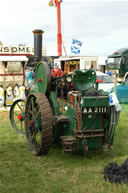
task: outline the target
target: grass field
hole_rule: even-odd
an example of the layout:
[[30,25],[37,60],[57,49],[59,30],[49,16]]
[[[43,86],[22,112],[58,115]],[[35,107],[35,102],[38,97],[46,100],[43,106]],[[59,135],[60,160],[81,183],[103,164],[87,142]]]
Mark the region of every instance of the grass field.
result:
[[17,134],[13,130],[10,125],[8,116],[8,112],[0,112],[0,193],[128,193],[128,185],[126,184],[118,185],[109,183],[104,180],[103,171],[104,167],[111,162],[116,162],[120,165],[128,156],[128,112],[121,112],[121,114],[118,126],[116,129],[114,144],[114,148],[108,151],[107,152],[103,151],[99,154],[94,152],[89,152],[87,157],[65,153],[62,152],[60,147],[52,146],[48,154],[44,156],[40,157],[33,156],[29,151],[27,147],[25,138]]

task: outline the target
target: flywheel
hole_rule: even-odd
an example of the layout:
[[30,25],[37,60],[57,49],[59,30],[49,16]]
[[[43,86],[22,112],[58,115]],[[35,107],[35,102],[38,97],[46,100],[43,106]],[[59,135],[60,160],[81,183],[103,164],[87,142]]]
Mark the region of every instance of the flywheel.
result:
[[44,94],[38,93],[33,93],[35,94],[30,94],[27,99],[25,109],[25,124],[26,134],[28,146],[31,152],[35,155],[39,155],[47,153],[49,149],[52,142],[53,132],[52,114],[48,99],[47,98]]

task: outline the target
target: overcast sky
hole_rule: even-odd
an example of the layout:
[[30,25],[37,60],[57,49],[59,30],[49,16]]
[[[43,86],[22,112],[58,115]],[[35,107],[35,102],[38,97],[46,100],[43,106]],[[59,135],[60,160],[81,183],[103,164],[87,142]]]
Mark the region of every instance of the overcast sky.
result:
[[[115,51],[120,48],[128,47],[128,1],[102,1],[68,0],[64,0],[61,4],[62,28],[62,33],[64,44],[66,48],[68,55],[70,55],[70,51],[72,40],[73,38],[82,41],[81,54],[79,55],[86,56],[90,55],[95,56],[106,56],[111,54]],[[43,43],[46,47],[47,51],[47,55],[57,55],[57,23],[56,8],[48,6],[49,0],[3,0],[0,4],[0,41],[6,46],[10,45],[15,46],[21,43],[26,43],[26,45],[33,46],[33,37],[32,30],[37,28],[45,31],[43,38]],[[65,55],[64,50],[62,55]]]

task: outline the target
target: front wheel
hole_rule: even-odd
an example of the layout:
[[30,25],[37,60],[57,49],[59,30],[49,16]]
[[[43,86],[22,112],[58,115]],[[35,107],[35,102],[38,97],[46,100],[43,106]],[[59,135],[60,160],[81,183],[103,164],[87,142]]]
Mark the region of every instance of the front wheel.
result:
[[21,134],[25,135],[24,121],[25,105],[25,100],[21,99],[16,100],[11,106],[10,111],[10,122],[15,131]]

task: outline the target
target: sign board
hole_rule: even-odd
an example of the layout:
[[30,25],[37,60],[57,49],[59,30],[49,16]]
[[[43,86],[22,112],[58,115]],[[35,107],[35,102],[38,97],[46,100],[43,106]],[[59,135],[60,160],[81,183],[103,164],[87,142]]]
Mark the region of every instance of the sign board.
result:
[[33,55],[34,53],[34,49],[32,47],[24,46],[9,46],[11,47],[5,46],[0,46],[0,55],[11,55],[15,54],[20,55]]
[[[22,55],[27,56],[34,55],[34,48],[33,48],[29,46],[0,46],[0,54],[1,56],[14,55]],[[44,46],[42,50],[43,55],[46,55],[46,47]]]

